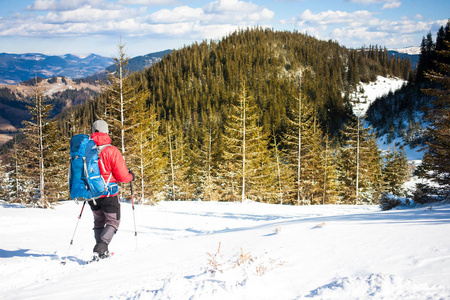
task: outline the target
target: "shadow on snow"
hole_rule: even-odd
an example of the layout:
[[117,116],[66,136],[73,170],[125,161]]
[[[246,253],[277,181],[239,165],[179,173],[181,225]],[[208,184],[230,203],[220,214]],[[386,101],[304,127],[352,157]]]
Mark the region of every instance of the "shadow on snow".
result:
[[0,249],[0,258],[4,258],[21,257],[49,257],[53,259],[57,259],[58,257],[57,255],[51,254],[45,254],[27,253],[32,250],[30,249],[26,249],[10,250]]
[[227,228],[223,229],[210,231],[196,230],[192,228],[181,229],[167,228],[147,227],[148,229],[162,231],[172,231],[176,232],[187,231],[199,236],[209,235],[259,229],[276,226],[282,226],[305,223],[318,223],[327,222],[328,224],[332,222],[347,223],[358,223],[358,225],[371,224],[376,223],[380,225],[410,224],[421,225],[437,225],[450,223],[450,207],[446,207],[431,210],[424,208],[418,208],[393,211],[386,211],[348,214],[325,216],[327,215],[301,216],[259,215],[223,213],[220,214],[211,212],[197,213],[174,212],[174,213],[188,215],[204,217],[225,218],[240,220],[244,219],[248,220],[268,222],[263,224],[252,225],[244,227]]

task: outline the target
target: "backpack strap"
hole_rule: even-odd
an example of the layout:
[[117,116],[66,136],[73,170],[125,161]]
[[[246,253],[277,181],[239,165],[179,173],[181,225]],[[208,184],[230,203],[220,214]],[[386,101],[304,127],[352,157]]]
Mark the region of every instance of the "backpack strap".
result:
[[112,145],[110,144],[104,144],[106,145],[97,146],[97,153],[100,158],[100,153],[107,147]]
[[[111,146],[111,144],[104,144],[106,145],[97,146],[97,151],[99,162],[101,163],[103,170],[106,170],[103,163],[100,155],[101,153],[106,147]],[[105,192],[108,191],[107,197],[108,196],[110,195],[108,186],[110,182],[112,176],[112,172],[111,172],[106,183],[105,184]]]

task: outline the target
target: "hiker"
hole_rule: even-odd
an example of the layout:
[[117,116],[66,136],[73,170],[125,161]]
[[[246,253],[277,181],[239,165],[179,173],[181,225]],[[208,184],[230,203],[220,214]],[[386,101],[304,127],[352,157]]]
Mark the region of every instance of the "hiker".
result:
[[111,145],[111,139],[108,134],[108,124],[102,120],[97,120],[93,125],[93,132],[90,138],[97,144],[99,155],[99,165],[100,173],[104,179],[108,184],[109,189],[113,194],[104,195],[94,200],[88,202],[93,212],[94,218],[94,235],[96,242],[93,252],[100,258],[105,258],[109,256],[108,246],[118,229],[120,222],[120,205],[118,196],[119,192],[117,182],[127,182],[134,181],[134,175],[127,167],[125,163],[124,158],[117,147]]

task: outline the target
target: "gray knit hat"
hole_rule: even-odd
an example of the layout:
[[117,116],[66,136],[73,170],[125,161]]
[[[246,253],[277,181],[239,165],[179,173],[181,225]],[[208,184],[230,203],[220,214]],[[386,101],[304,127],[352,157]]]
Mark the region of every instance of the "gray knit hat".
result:
[[108,134],[108,125],[105,121],[101,120],[98,120],[94,122],[93,127],[93,133],[98,132],[96,131]]

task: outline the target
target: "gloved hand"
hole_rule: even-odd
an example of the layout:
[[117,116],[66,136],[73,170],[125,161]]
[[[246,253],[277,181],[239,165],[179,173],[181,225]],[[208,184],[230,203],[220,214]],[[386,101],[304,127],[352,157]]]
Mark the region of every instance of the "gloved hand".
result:
[[133,172],[130,170],[127,171],[132,175],[132,181],[134,181],[135,180],[135,176]]

